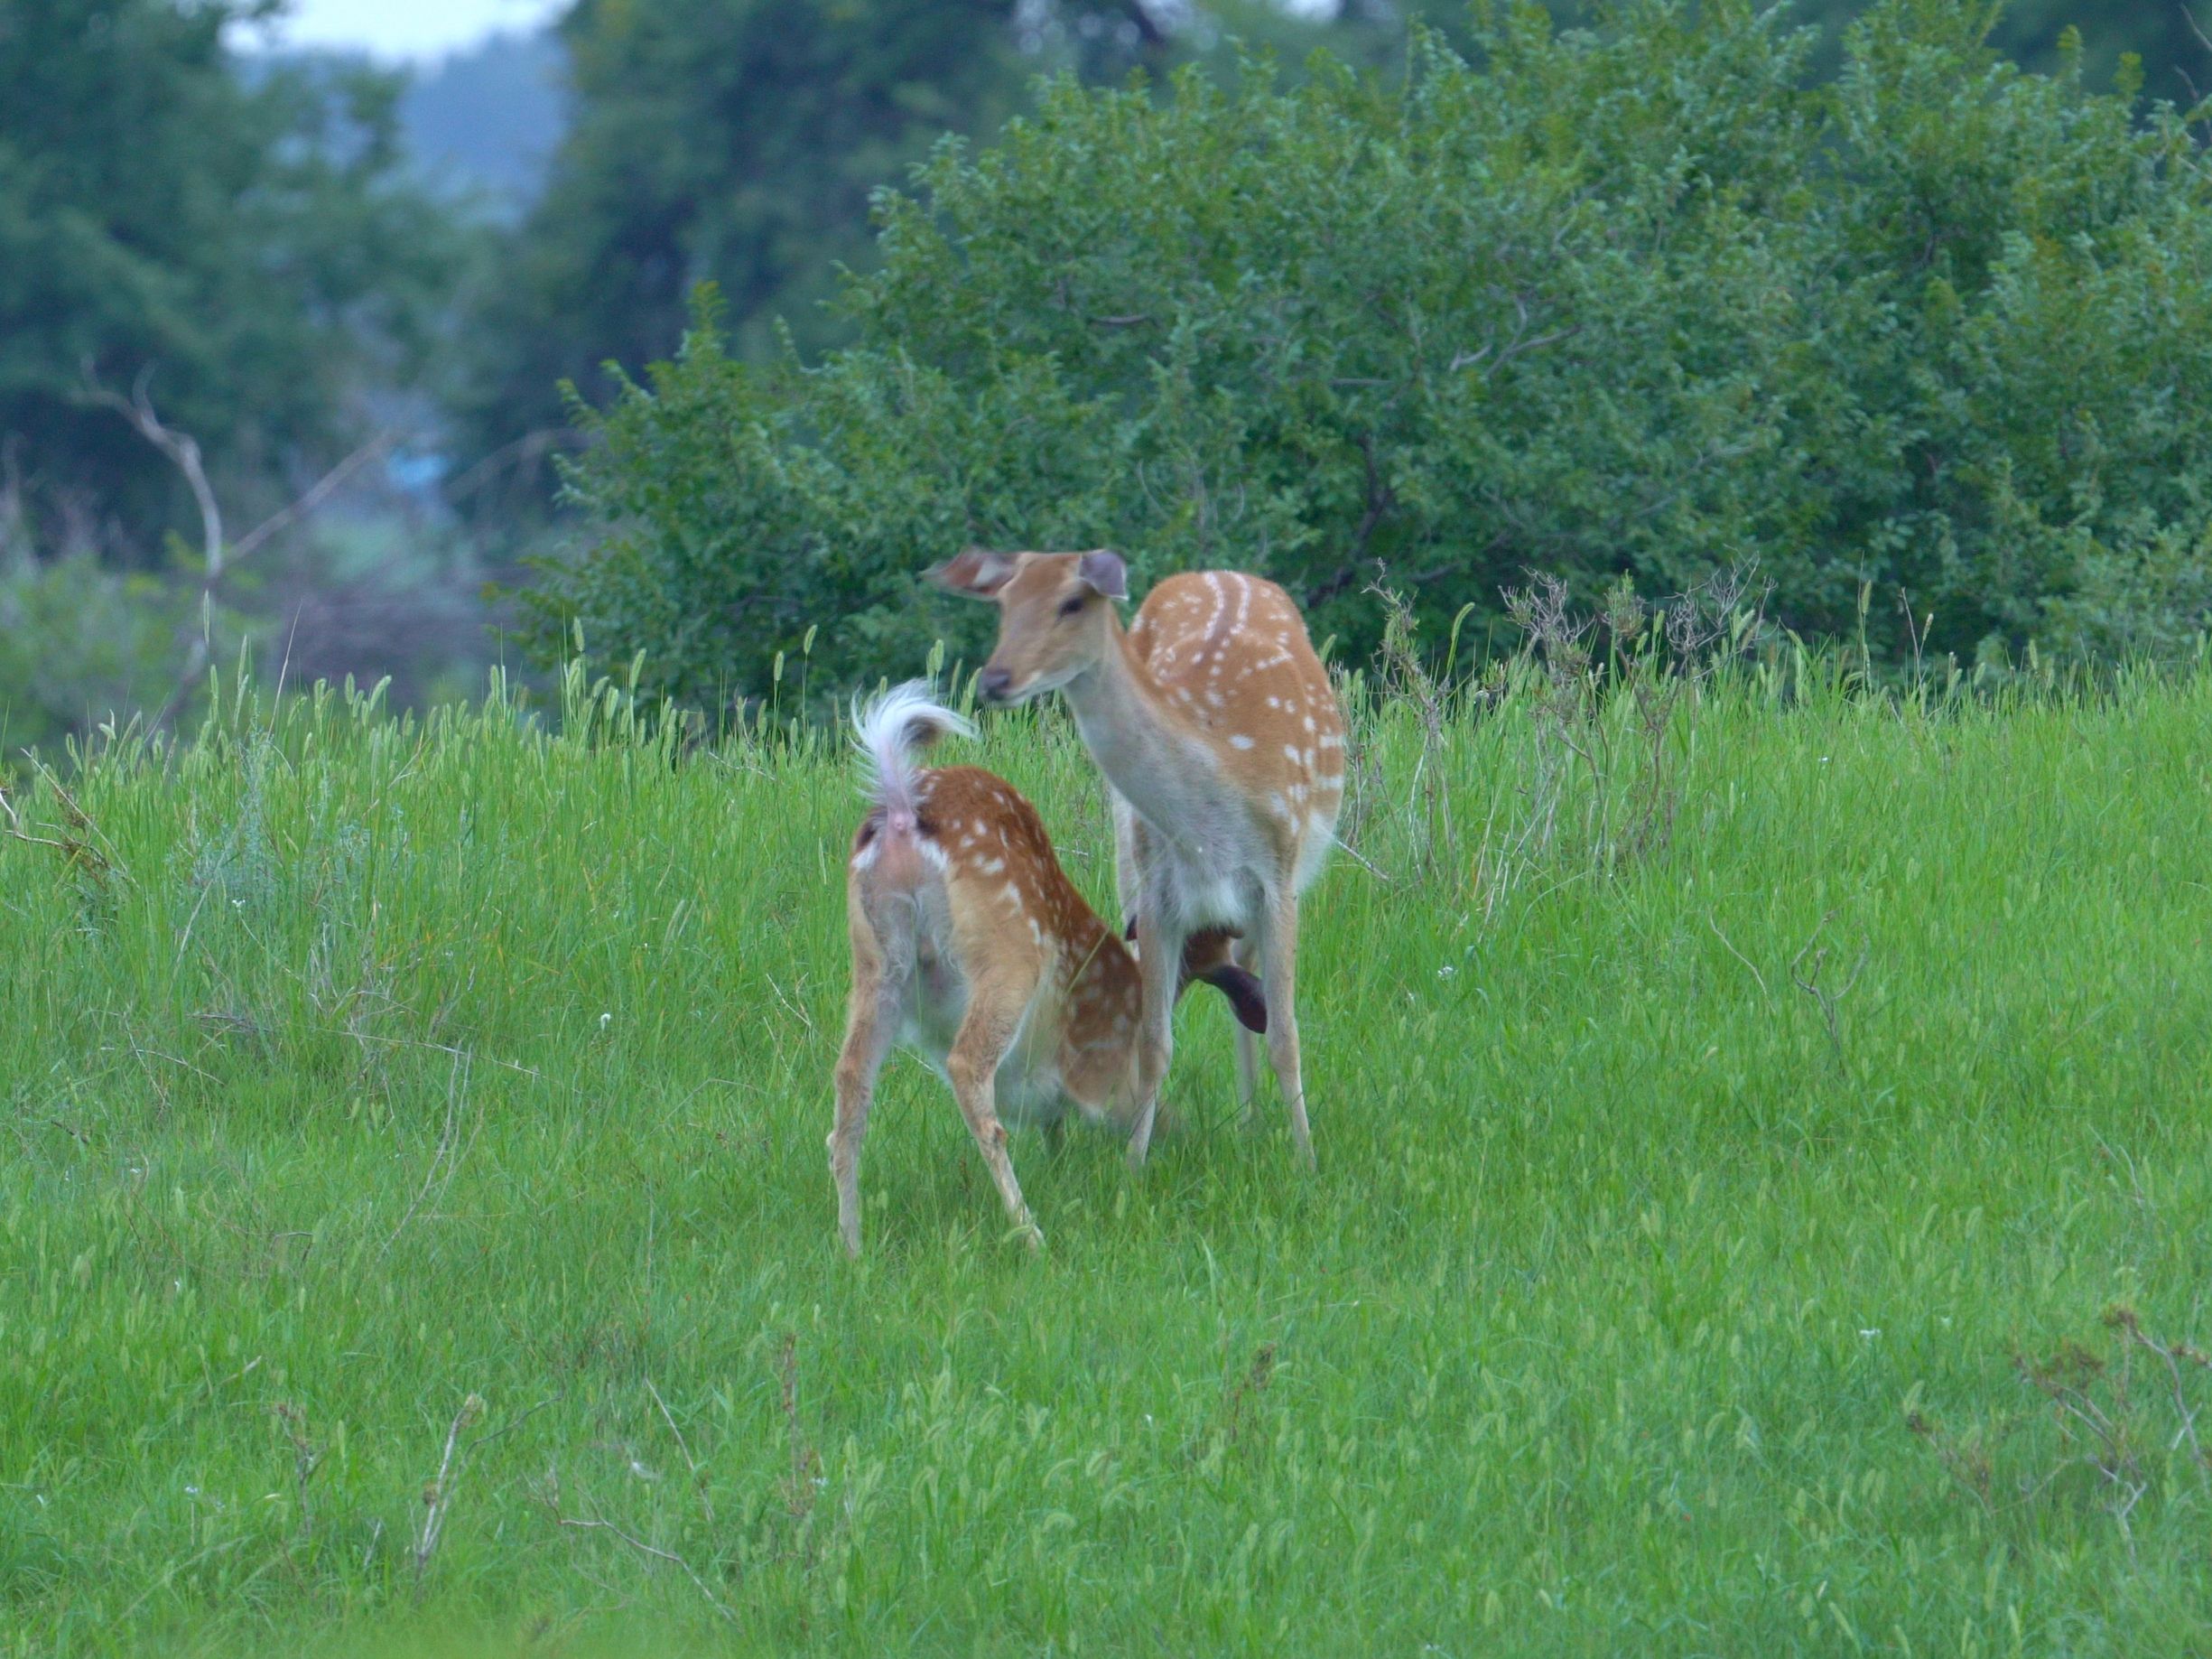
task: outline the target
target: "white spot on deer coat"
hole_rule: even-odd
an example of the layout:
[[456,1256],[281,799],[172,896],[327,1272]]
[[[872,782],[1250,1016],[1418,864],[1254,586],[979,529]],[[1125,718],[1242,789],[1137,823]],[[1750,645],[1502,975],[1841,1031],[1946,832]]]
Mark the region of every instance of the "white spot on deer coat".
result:
[[1254,741],[1250,736],[1241,733],[1231,733],[1228,741],[1232,748],[1241,750],[1250,750],[1254,746]]

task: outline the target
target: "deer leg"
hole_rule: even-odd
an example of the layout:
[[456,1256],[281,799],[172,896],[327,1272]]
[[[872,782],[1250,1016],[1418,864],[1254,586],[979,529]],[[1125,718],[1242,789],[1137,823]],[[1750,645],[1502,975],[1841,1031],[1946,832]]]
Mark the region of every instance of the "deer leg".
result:
[[1136,926],[1141,1002],[1138,1042],[1139,1109],[1129,1141],[1128,1160],[1132,1170],[1143,1167],[1159,1110],[1159,1097],[1172,1054],[1172,1019],[1185,940],[1181,930],[1167,926],[1148,904],[1139,910]]
[[[1254,1033],[1232,1015],[1232,1029],[1234,1033],[1240,1123],[1248,1130],[1257,1126],[1257,1115],[1253,1109],[1257,1071],[1257,1045]],[[1250,941],[1236,939],[1231,945],[1231,959],[1237,966],[1260,976],[1259,955]],[[1272,995],[1262,976],[1262,994]]]
[[1271,1063],[1288,1111],[1292,1133],[1301,1161],[1310,1170],[1315,1167],[1302,1082],[1299,1040],[1295,1002],[1295,964],[1297,923],[1296,897],[1285,891],[1271,899],[1260,939],[1261,979],[1269,1010],[1267,1039]]
[[967,1012],[945,1060],[945,1072],[1008,1213],[1033,1252],[1042,1245],[1042,1236],[1024,1200],[1006,1150],[1007,1133],[995,1114],[995,1076],[999,1064],[1015,1039],[1034,989],[986,982],[973,987]]
[[1115,840],[1118,918],[1126,933],[1141,904],[1141,856],[1139,849],[1139,820],[1126,800],[1110,784],[1106,786]]
[[850,1004],[846,1036],[835,1070],[836,1110],[834,1127],[827,1140],[837,1195],[840,1235],[848,1255],[858,1258],[861,1246],[861,1219],[858,1184],[858,1167],[878,1075],[897,1035],[898,1025],[896,992],[884,982],[878,964],[864,965],[856,954],[854,982]]

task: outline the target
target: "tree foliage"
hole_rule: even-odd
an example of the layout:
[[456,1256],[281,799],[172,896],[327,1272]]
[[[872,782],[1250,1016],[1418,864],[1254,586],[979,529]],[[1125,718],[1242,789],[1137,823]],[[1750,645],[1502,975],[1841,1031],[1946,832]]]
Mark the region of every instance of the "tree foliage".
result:
[[540,199],[477,309],[474,361],[457,407],[464,452],[479,456],[565,419],[558,387],[571,382],[598,399],[612,387],[601,366],[614,362],[633,370],[672,351],[684,327],[689,292],[702,281],[718,285],[736,349],[753,359],[774,356],[785,333],[809,352],[851,338],[832,300],[841,267],[870,265],[869,202],[876,190],[899,182],[943,134],[988,135],[1026,103],[1032,76],[1054,65],[1087,82],[1117,80],[1139,65],[1157,70],[1220,40],[1230,23],[1297,42],[1351,32],[1380,40],[1383,26],[1361,5],[1333,28],[1297,22],[1259,0],[1197,8],[1143,0],[577,0],[559,26],[570,60],[573,120]]
[[820,623],[847,675],[907,671],[939,634],[972,648],[981,622],[922,596],[915,573],[959,545],[1120,547],[1145,580],[1189,565],[1235,564],[1281,579],[1350,649],[1371,647],[1380,624],[1364,592],[1380,564],[1437,625],[1540,569],[1594,592],[1618,576],[1677,589],[1727,561],[1757,559],[1786,622],[1891,652],[2156,644],[2198,626],[2212,480],[2212,224],[2203,163],[2180,111],[2012,66],[1944,0],[1885,0],[1853,28],[1836,77],[1808,84],[1815,38],[1742,1],[1625,0],[1592,30],[1558,32],[1532,6],[1483,23],[1478,66],[1425,37],[1401,84],[1321,62],[1289,88],[1253,65],[1230,85],[1188,70],[1167,98],[1057,82],[988,150],[942,144],[911,191],[881,203],[878,269],[848,284],[838,303],[859,340],[811,368],[738,361],[703,315],[677,359],[614,397],[572,484],[597,529],[538,597],[547,638],[579,619],[596,649],[646,652],[661,685],[693,698],[761,686],[769,661]]
[[7,470],[0,483],[42,546],[65,543],[153,563],[161,525],[181,521],[181,493],[171,464],[88,391],[88,374],[121,391],[146,373],[165,420],[193,435],[227,484],[276,479],[345,437],[349,394],[368,360],[390,368],[425,342],[445,266],[442,220],[407,187],[393,137],[393,80],[363,70],[330,75],[272,64],[249,76],[225,46],[225,31],[271,8],[226,0],[34,0],[0,7],[0,438]]

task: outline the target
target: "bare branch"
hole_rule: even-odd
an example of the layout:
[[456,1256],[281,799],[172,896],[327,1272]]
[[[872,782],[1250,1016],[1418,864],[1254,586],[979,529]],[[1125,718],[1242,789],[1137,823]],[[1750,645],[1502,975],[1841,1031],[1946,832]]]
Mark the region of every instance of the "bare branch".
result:
[[1708,912],[1708,923],[1712,931],[1728,951],[1751,972],[1758,984],[1763,997],[1771,1001],[1771,993],[1760,970],[1721,931],[1714,916]]
[[715,1594],[700,1574],[681,1556],[645,1542],[610,1522],[597,1518],[560,1516],[557,1524],[563,1528],[605,1531],[633,1549],[651,1558],[674,1564],[683,1570],[718,1614],[734,1623],[737,1617]]
[[119,411],[141,435],[176,466],[191,489],[201,517],[206,579],[210,584],[220,578],[224,564],[224,534],[220,510],[204,469],[200,446],[191,435],[171,429],[159,418],[148,394],[153,366],[143,368],[128,398],[100,382],[89,357],[81,365],[88,393],[95,402]]
[[423,1496],[426,1509],[422,1530],[414,1551],[414,1576],[418,1594],[423,1574],[439,1544],[454,1491],[454,1455],[460,1435],[482,1414],[486,1404],[481,1395],[472,1393],[466,1397],[450,1427],[437,1476],[425,1487]]
[[2212,40],[2198,22],[2191,6],[2186,4],[2178,7],[2184,22],[2193,36],[2208,53],[2212,53]]
[[567,1515],[562,1513],[557,1469],[549,1468],[541,1497],[559,1527],[576,1530],[606,1532],[632,1549],[652,1559],[671,1563],[682,1570],[711,1607],[723,1618],[735,1624],[736,1616],[683,1557],[643,1540],[613,1523],[597,1517]]
[[[1582,331],[1582,325],[1577,324],[1532,338],[1519,338],[1509,343],[1484,372],[1485,378],[1494,374],[1514,357],[1569,339]],[[1464,368],[1480,366],[1489,355],[1492,348],[1486,346],[1476,351],[1455,353],[1447,366],[1446,373],[1455,373]]]
[[535,430],[494,451],[445,487],[447,499],[456,501],[488,485],[499,471],[532,467],[551,450],[581,448],[586,442],[584,434],[565,427]]
[[687,1465],[701,1500],[705,1518],[711,1526],[714,1522],[714,1513],[711,1499],[706,1490],[701,1466],[690,1451],[686,1440],[656,1387],[649,1376],[645,1379],[646,1386],[663,1419],[676,1441]]
[[439,1170],[443,1164],[449,1183],[459,1159],[451,1157],[461,1102],[466,1099],[469,1073],[472,1069],[473,1054],[464,1050],[456,1051],[450,1070],[445,1115],[439,1141],[419,1190],[384,1245],[380,1255],[387,1254],[418,1210],[437,1179]]
[[293,524],[313,513],[344,482],[363,466],[389,451],[399,441],[399,432],[386,429],[337,464],[302,496],[248,533],[228,550],[228,563],[233,565]]

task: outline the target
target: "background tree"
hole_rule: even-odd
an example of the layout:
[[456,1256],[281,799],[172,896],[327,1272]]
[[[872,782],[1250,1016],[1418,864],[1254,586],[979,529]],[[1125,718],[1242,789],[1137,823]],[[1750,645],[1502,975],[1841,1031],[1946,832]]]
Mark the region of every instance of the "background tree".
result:
[[850,339],[849,326],[828,306],[841,266],[870,265],[869,203],[948,134],[987,136],[1028,101],[1033,77],[1055,67],[1090,82],[1118,80],[1135,67],[1161,70],[1238,33],[1276,41],[1296,55],[1324,36],[1384,38],[1382,14],[1354,5],[1338,25],[1314,25],[1262,3],[1198,8],[1137,0],[578,0],[559,24],[570,67],[572,121],[543,196],[487,282],[469,335],[479,346],[456,406],[462,455],[473,461],[566,420],[560,387],[572,382],[596,401],[611,390],[601,366],[614,360],[634,373],[675,349],[694,285],[715,283],[735,350],[754,359],[774,354],[783,329],[806,354]]
[[1364,590],[1381,561],[1440,631],[1464,605],[1494,618],[1501,588],[1540,568],[1594,592],[1622,574],[1672,590],[1733,559],[1759,558],[1788,623],[1889,652],[2009,650],[2038,638],[2092,649],[2170,643],[2202,624],[2212,468],[2212,212],[2200,152],[2179,111],[2015,68],[1947,0],[1887,0],[1853,27],[1835,80],[1808,82],[1817,38],[1742,1],[1627,0],[1592,31],[1558,33],[1530,6],[1481,29],[1479,67],[1429,40],[1399,86],[1325,67],[1289,89],[1254,70],[1229,91],[1192,70],[1165,99],[1061,82],[986,151],[941,147],[913,191],[884,203],[877,271],[850,283],[838,303],[859,341],[813,368],[745,367],[704,318],[679,359],[616,398],[574,485],[597,523],[592,548],[539,596],[548,638],[577,619],[597,649],[646,652],[661,686],[702,700],[764,685],[771,658],[823,623],[838,677],[909,670],[940,634],[973,648],[978,622],[917,592],[915,572],[958,545],[1121,547],[1147,579],[1188,564],[1232,564],[1281,578],[1354,655],[1380,632]]
[[[2140,0],[1972,0],[1961,9],[1975,25],[1986,31],[1989,44],[2023,66],[2044,72],[2059,71],[2067,62],[2066,38],[2070,32],[2080,38],[2085,76],[2095,85],[2107,85],[2131,53],[2142,63],[2145,89],[2151,96],[2189,104],[2212,92],[2212,51],[2196,19],[2202,0],[2145,5]],[[1801,19],[1821,25],[1832,45],[1822,56],[1830,64],[1848,23],[1868,9],[1864,0],[1804,0]]]
[[162,528],[195,521],[175,468],[88,388],[88,374],[123,392],[146,373],[163,420],[194,436],[224,489],[271,496],[290,489],[353,434],[353,392],[371,368],[387,379],[405,374],[433,328],[451,245],[442,218],[408,184],[393,137],[394,80],[361,70],[325,73],[270,63],[247,75],[224,44],[225,31],[273,8],[219,0],[33,0],[0,8],[0,446],[16,541],[97,546],[105,555],[146,566],[159,563]]

